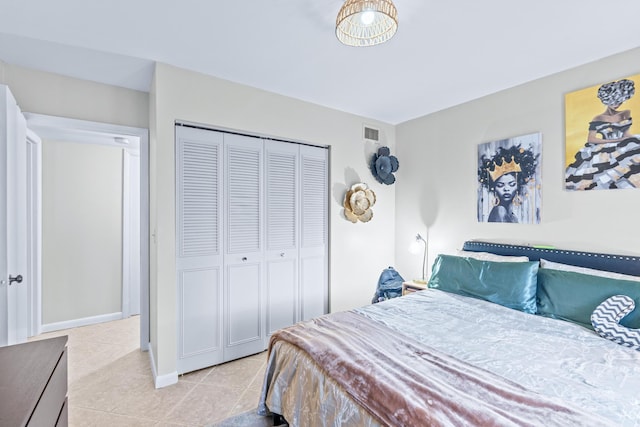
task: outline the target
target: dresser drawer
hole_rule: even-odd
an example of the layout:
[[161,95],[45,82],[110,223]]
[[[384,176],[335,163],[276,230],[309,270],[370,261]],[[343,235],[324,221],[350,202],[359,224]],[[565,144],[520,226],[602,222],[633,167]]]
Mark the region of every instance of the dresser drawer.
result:
[[[67,336],[60,336],[0,348],[0,426],[22,427],[29,426],[41,426],[54,427],[59,420],[65,423],[67,418],[60,417],[67,394]],[[57,423],[62,427],[67,424]]]
[[38,403],[28,424],[29,427],[35,427],[56,426],[56,424],[66,399],[67,391],[67,349],[65,348]]
[[61,411],[56,424],[56,427],[68,427],[68,403],[66,397]]

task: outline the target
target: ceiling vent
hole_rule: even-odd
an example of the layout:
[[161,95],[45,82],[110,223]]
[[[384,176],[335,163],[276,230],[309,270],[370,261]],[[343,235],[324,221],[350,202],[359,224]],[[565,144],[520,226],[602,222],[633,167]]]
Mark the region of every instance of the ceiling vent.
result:
[[380,133],[379,129],[377,129],[367,125],[363,125],[363,137],[365,141],[379,142],[379,137]]

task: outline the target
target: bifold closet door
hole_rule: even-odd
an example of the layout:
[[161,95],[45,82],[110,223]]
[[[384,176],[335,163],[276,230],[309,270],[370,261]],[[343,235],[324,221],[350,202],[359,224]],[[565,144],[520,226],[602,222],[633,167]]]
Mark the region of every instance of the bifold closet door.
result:
[[184,126],[176,126],[176,247],[178,326],[178,374],[188,372],[260,352],[266,348],[267,337],[276,330],[328,312],[328,149]]
[[306,320],[319,316],[328,312],[328,150],[324,148],[300,145],[300,186],[301,210],[300,221],[301,227],[299,251],[300,285],[300,292],[301,320]]
[[223,133],[179,126],[176,129],[176,203],[177,209],[176,248],[178,320],[178,354],[177,369],[179,374],[218,364],[223,362],[223,292],[222,269],[223,265],[222,216],[222,179]]
[[267,332],[269,336],[277,330],[293,324],[299,319],[298,263],[299,195],[299,144],[274,141],[265,141],[265,161],[266,251],[265,255],[267,302]]
[[261,139],[234,134],[225,134],[225,247],[224,330],[224,357],[226,361],[263,351],[266,345],[265,338],[265,310],[263,233],[264,229],[263,200],[263,143]]

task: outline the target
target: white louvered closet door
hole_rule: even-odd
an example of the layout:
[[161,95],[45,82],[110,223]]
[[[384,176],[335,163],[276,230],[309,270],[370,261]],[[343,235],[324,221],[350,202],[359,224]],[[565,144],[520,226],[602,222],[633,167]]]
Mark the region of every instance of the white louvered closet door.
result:
[[221,213],[223,138],[223,133],[178,126],[176,130],[176,192],[177,220],[176,235],[177,239],[176,250],[178,316],[178,356],[177,369],[179,374],[218,364],[223,362],[223,288],[222,275],[223,257]]
[[225,312],[224,357],[226,361],[263,351],[266,345],[265,338],[265,297],[263,273],[264,252],[263,237],[264,218],[263,211],[263,140],[256,138],[233,134],[225,134],[225,265]]
[[300,267],[300,290],[301,320],[305,320],[322,315],[328,312],[328,150],[323,148],[301,145],[300,150],[300,181],[301,207],[300,222],[301,226],[299,251]]
[[265,206],[266,250],[265,255],[267,302],[267,331],[269,335],[281,328],[294,324],[298,319],[298,277],[299,181],[299,144],[274,141],[265,141]]

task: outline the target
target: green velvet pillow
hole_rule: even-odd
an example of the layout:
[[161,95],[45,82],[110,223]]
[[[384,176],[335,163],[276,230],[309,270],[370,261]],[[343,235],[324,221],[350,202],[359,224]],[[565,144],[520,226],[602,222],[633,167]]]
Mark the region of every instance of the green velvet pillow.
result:
[[432,288],[489,301],[514,309],[533,314],[536,313],[536,295],[538,262],[498,262],[477,260],[472,258],[443,255],[439,255],[436,259],[432,268],[432,273],[428,286]]
[[[575,272],[541,268],[538,273],[538,296],[537,300],[538,314],[549,317],[571,321],[592,329],[591,322],[591,315],[597,306],[604,301],[614,295],[627,295],[635,301],[637,307],[640,307],[640,286],[639,282],[597,276]],[[631,328],[640,328],[640,310],[636,309],[621,320],[621,325]]]

